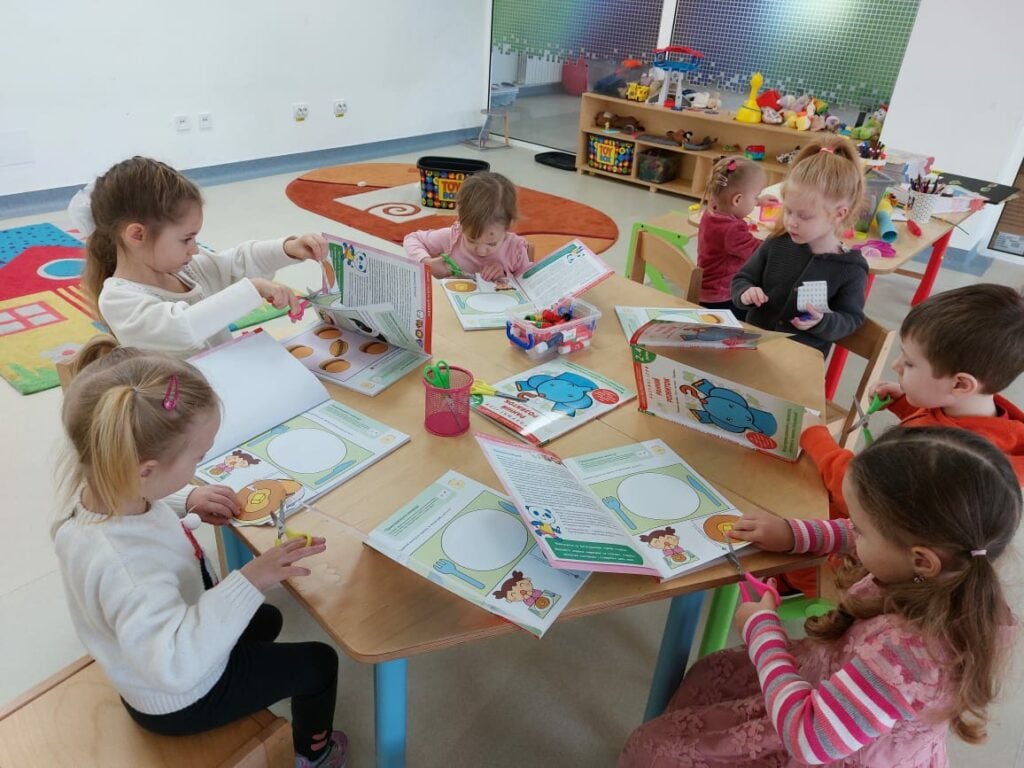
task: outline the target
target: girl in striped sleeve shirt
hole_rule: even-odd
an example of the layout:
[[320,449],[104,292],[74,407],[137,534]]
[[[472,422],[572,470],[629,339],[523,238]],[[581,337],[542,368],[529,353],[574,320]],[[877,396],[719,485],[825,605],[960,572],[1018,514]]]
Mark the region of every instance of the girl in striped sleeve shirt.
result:
[[995,698],[1014,623],[993,564],[1013,539],[1021,517],[1021,490],[1006,456],[984,438],[961,429],[926,428],[891,429],[852,461],[843,485],[851,519],[816,521],[785,520],[766,513],[743,516],[731,534],[770,551],[855,554],[839,572],[840,604],[832,613],[806,621],[807,639],[790,643],[778,619],[772,597],[739,606],[735,622],[747,646],[713,654],[695,664],[675,694],[665,714],[633,731],[619,760],[620,768],[683,766],[746,768],[769,766],[824,765],[916,768],[948,766],[945,743],[948,730],[971,744],[984,740],[988,705]]

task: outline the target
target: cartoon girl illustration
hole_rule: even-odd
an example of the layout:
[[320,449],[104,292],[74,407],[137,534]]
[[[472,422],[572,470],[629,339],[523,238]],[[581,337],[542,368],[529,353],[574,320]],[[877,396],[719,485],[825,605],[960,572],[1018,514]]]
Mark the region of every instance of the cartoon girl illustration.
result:
[[259,459],[251,455],[240,450],[235,450],[230,454],[220,463],[207,470],[211,476],[218,477],[226,477],[232,473],[235,469],[243,469],[261,463]]
[[679,539],[674,528],[668,526],[662,529],[653,530],[639,537],[641,541],[647,543],[652,549],[661,550],[663,556],[672,564],[681,564],[687,561],[691,556],[679,544]]
[[542,616],[548,611],[559,598],[559,596],[549,591],[534,588],[532,579],[526,576],[520,571],[513,571],[511,575],[493,594],[494,598],[503,599],[510,603],[522,602],[535,614]]

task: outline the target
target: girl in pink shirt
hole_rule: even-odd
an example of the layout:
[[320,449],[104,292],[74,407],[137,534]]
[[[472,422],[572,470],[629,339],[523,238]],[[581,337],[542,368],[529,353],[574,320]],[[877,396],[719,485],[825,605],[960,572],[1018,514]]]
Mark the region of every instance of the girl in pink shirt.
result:
[[407,255],[414,260],[427,263],[434,278],[480,274],[484,280],[494,281],[507,275],[519,277],[530,267],[534,249],[527,240],[508,231],[518,214],[516,188],[506,177],[496,173],[480,172],[468,177],[463,183],[457,195],[457,221],[449,228],[413,232],[405,237],[403,245]]
[[947,731],[972,744],[984,740],[988,706],[997,695],[1015,624],[994,564],[1012,541],[1021,519],[1021,491],[1009,461],[993,444],[973,433],[951,427],[892,428],[852,460],[843,485],[850,519],[810,521],[783,519],[762,511],[739,519],[729,535],[773,552],[855,553],[838,574],[839,606],[827,615],[806,620],[807,639],[790,642],[781,624],[772,595],[739,605],[734,622],[747,647],[720,651],[702,659],[689,671],[663,715],[634,730],[619,760],[620,768],[687,766],[742,768],[808,765],[945,768]]

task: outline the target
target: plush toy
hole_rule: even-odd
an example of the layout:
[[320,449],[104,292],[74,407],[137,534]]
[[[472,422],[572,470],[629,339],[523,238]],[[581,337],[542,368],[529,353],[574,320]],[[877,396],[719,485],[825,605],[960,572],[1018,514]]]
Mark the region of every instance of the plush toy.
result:
[[816,114],[810,117],[810,124],[809,131],[822,131],[825,127],[825,117],[819,114]]
[[834,133],[838,131],[842,121],[836,116],[830,115],[825,118],[825,130]]
[[806,115],[808,114],[799,114],[794,121],[794,127],[799,131],[804,131],[809,130],[811,123],[811,118]]
[[595,115],[594,121],[594,125],[600,128],[621,130],[630,133],[639,133],[645,130],[639,119],[634,116],[620,116],[609,111],[604,111]]
[[777,125],[782,124],[783,120],[783,115],[770,106],[764,106],[761,108],[762,116],[762,123]]
[[762,108],[762,112],[767,107],[777,112],[780,108],[780,101],[781,95],[778,90],[770,89],[760,94],[756,100],[758,106]]

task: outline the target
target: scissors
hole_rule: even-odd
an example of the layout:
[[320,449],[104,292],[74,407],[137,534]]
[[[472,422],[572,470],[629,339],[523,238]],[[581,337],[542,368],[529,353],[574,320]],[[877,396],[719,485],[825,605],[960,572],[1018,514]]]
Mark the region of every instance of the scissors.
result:
[[302,319],[306,309],[311,306],[311,302],[305,299],[301,299],[294,310],[289,309],[288,316],[291,322],[294,323]]
[[470,390],[471,394],[483,396],[492,396],[514,400],[520,400],[518,396],[499,391],[494,387],[479,379],[475,379],[472,384]]
[[443,360],[439,360],[435,364],[426,366],[423,371],[423,375],[427,382],[438,388],[445,389],[450,388],[450,370],[447,362]]
[[871,445],[874,440],[869,428],[870,416],[888,406],[892,401],[891,396],[881,400],[876,392],[866,412],[863,410],[858,401],[854,401],[854,406],[857,412],[859,418],[850,428],[847,433],[859,428],[862,430],[866,446]]
[[285,526],[284,501],[277,512],[271,511],[270,515],[277,531],[277,545],[281,545],[287,541],[294,539],[305,539],[307,546],[311,546],[312,538],[309,534],[302,532],[295,531]]
[[744,601],[749,602],[759,601],[766,592],[773,595],[776,608],[780,603],[780,596],[776,588],[746,571],[737,556],[730,537],[726,535],[725,539],[729,552],[724,556],[733,565],[744,580],[739,582],[739,588]]

